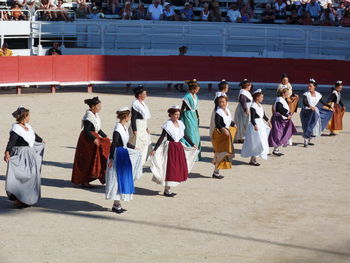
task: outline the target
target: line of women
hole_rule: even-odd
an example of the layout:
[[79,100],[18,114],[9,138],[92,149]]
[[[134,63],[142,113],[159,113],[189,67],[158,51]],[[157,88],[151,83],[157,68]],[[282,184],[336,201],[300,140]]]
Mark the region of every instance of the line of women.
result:
[[[71,180],[73,184],[88,188],[92,187],[91,182],[98,179],[102,184],[106,184],[106,199],[113,200],[112,211],[119,214],[126,211],[122,206],[122,201],[132,201],[135,190],[134,182],[142,177],[142,168],[148,159],[153,176],[151,180],[164,187],[164,197],[174,197],[173,188],[188,179],[188,175],[196,162],[201,158],[200,121],[198,112],[199,102],[197,94],[200,88],[196,80],[192,80],[188,83],[188,93],[183,97],[181,106],[172,106],[167,110],[168,118],[161,127],[161,134],[152,150],[149,125],[151,117],[150,111],[145,102],[147,91],[142,85],[134,89],[135,99],[130,108],[122,107],[116,111],[116,123],[111,141],[103,131],[99,114],[103,105],[97,96],[83,102],[89,106],[81,121],[82,129],[77,143]],[[243,143],[241,156],[250,158],[249,165],[258,166],[257,157],[268,159],[269,148],[273,147],[272,154],[279,157],[283,155],[279,149],[292,144],[291,137],[297,132],[291,118],[297,110],[299,97],[293,93],[287,76],[283,74],[281,84],[277,90],[277,96],[272,108],[271,121],[267,116],[262,105],[264,95],[261,89],[252,91],[252,84],[246,79],[242,81],[238,99],[239,101],[234,117],[231,113],[228,101],[229,84],[223,79],[219,84],[219,89],[214,98],[214,107],[211,117],[209,131],[214,153],[213,163],[214,167],[212,178],[217,179],[224,179],[219,170],[231,169],[234,156],[234,140]],[[44,140],[37,135],[29,124],[30,118],[30,110],[21,106],[12,114],[16,121],[11,128],[9,141],[3,158],[8,164],[6,179],[6,192],[16,207],[21,208],[36,204],[40,198],[40,177],[44,148]],[[315,79],[310,79],[307,92],[302,95],[303,106],[300,115],[305,147],[312,145],[311,138],[319,136],[327,126],[333,136],[342,130],[342,120],[345,110],[341,98],[342,82],[338,80],[327,101],[316,91],[317,85]]]

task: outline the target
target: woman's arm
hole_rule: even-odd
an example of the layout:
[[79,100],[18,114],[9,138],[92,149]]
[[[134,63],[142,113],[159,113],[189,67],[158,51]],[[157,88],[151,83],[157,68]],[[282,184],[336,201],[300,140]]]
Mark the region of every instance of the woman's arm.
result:
[[90,121],[86,120],[83,121],[83,126],[84,126],[83,130],[87,137],[92,141],[95,141],[93,140],[98,139],[90,132],[95,130],[94,126]]
[[11,152],[13,147],[15,146],[17,141],[19,137],[20,136],[16,133],[12,131],[11,130],[9,140],[6,148],[6,152],[10,152],[9,153]]
[[252,106],[250,109],[250,120],[253,126],[257,125],[256,124],[255,120],[256,118],[256,111]]
[[37,142],[41,142],[39,143],[43,142],[43,139],[35,133],[35,141]]
[[100,129],[98,132],[98,133],[101,137],[105,138],[108,136]]
[[115,148],[118,146],[118,142],[120,138],[120,133],[118,131],[114,131],[113,134],[112,144],[111,144],[110,148],[110,152],[109,159],[113,159],[114,157]]
[[242,94],[239,96],[239,102],[242,107],[245,113],[246,111],[247,113],[248,108],[247,110],[247,97]]
[[132,107],[131,118],[131,125],[133,132],[136,132],[137,131],[137,127],[136,122],[138,116],[138,112]]
[[156,151],[159,147],[163,141],[166,135],[167,134],[165,130],[163,129],[162,133],[156,144],[154,148],[154,151]]
[[282,103],[281,102],[277,102],[275,107],[275,111],[278,112],[285,117],[286,117],[290,116],[288,114],[288,110],[284,108]]
[[191,139],[186,135],[185,134],[183,138],[192,146],[190,147],[194,147],[195,146]]
[[307,97],[308,96],[303,95],[303,106],[306,107],[310,107]]

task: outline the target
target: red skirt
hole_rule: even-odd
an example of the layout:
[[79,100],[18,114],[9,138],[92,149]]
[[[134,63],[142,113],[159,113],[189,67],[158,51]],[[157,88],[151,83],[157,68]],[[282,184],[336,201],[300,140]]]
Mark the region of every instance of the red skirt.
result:
[[89,139],[83,131],[82,131],[79,138],[77,146],[75,155],[71,181],[75,184],[81,184],[88,183],[94,180],[99,179],[102,184],[106,183],[105,182],[105,177],[107,162],[109,155],[110,147],[111,143],[109,138],[102,138],[95,132],[91,133],[99,140],[100,144],[98,147]]
[[168,157],[167,162],[166,177],[165,181],[182,182],[187,180],[188,176],[188,170],[186,158],[185,153],[183,146],[181,142],[169,142],[168,149]]

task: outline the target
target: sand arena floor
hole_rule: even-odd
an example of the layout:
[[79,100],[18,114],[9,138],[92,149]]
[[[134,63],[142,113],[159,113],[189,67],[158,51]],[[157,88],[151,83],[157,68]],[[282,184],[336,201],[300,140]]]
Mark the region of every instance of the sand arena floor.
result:
[[[29,93],[19,96],[8,94],[0,94],[0,145],[4,150],[8,139],[8,132],[13,120],[11,114],[19,104],[31,108],[31,123],[36,132],[46,140],[46,149],[42,171],[42,198],[36,206],[22,210],[14,209],[6,197],[5,188],[6,163],[2,161],[0,167],[0,263],[83,262],[211,262],[322,263],[350,262],[350,163],[349,159],[350,147],[349,113],[345,117],[344,124],[345,130],[337,137],[323,136],[315,140],[316,146],[303,148],[301,135],[294,136],[295,146],[282,149],[283,157],[271,157],[259,167],[247,166],[248,159],[240,158],[241,143],[236,145],[236,156],[233,169],[221,172],[227,177],[221,181],[212,179],[212,149],[208,134],[209,119],[213,105],[212,100],[213,94],[204,89],[200,94],[201,131],[203,146],[203,161],[196,163],[188,181],[176,188],[177,195],[174,199],[162,197],[162,188],[151,181],[151,174],[147,166],[141,180],[136,182],[136,193],[132,202],[123,205],[128,211],[120,216],[110,212],[112,201],[105,200],[104,187],[95,182],[96,188],[87,190],[70,184],[71,171],[75,148],[80,130],[80,120],[86,108],[82,100],[97,94],[104,104],[101,114],[103,130],[111,137],[115,121],[115,110],[122,106],[130,106],[133,96],[123,89],[115,90],[96,90],[100,93],[69,92],[68,88],[55,94],[41,93]],[[167,118],[166,109],[172,105],[181,103],[181,94],[174,91],[168,92],[151,89],[147,102],[152,114],[150,122],[152,141],[156,141],[161,131],[160,126]],[[300,133],[300,120],[298,114],[293,119]],[[270,117],[271,105],[265,104],[265,110]],[[231,101],[230,106],[233,113],[237,103]],[[273,96],[267,96],[267,103],[272,101]],[[232,97],[237,98],[236,90]]]

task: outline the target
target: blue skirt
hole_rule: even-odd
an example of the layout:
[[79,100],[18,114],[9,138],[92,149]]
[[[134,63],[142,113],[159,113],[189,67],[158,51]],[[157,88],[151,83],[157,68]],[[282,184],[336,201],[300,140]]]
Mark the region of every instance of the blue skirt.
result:
[[117,177],[118,185],[118,193],[121,194],[133,194],[134,192],[134,183],[132,171],[132,166],[128,150],[125,148],[121,147],[117,147],[115,150],[115,164]]

